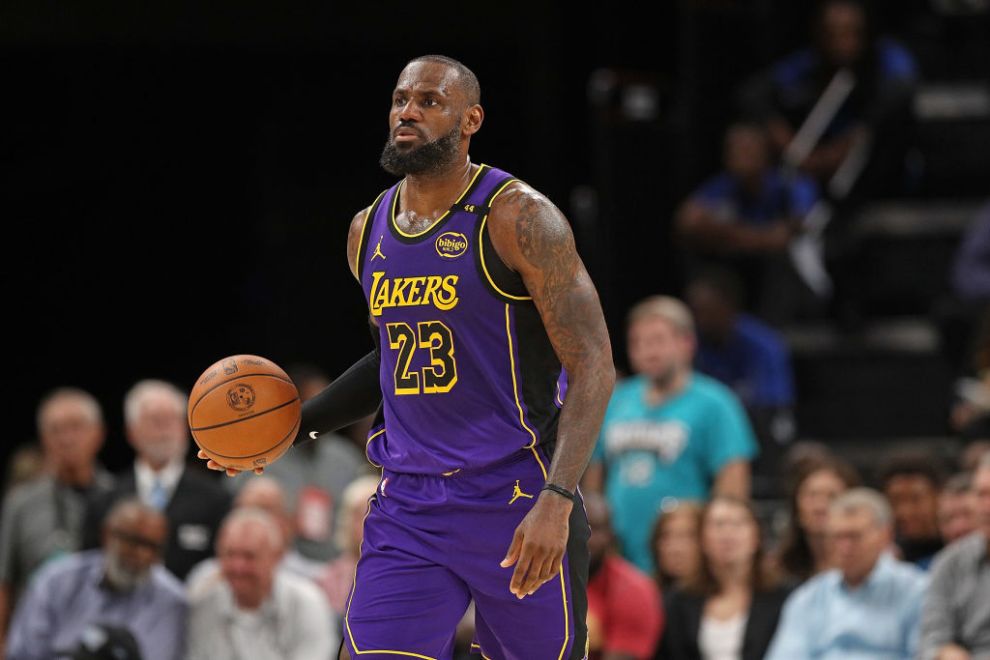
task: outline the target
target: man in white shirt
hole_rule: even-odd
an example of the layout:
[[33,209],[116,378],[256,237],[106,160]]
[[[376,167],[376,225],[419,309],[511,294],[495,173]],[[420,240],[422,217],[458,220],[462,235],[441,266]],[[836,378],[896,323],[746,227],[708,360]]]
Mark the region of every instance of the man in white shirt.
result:
[[194,595],[190,611],[187,660],[328,660],[337,649],[340,641],[334,628],[329,625],[330,611],[325,599],[316,587],[305,579],[277,569],[284,546],[282,532],[277,522],[267,512],[252,508],[237,508],[225,519],[219,534],[217,548],[223,582],[202,593]]
[[100,541],[95,535],[103,515],[118,498],[135,495],[145,504],[164,513],[169,522],[170,534],[165,548],[164,565],[177,577],[184,579],[193,566],[210,556],[217,528],[230,507],[230,496],[211,476],[187,467],[185,460],[189,444],[189,434],[186,416],[187,396],[172,384],[158,380],[143,380],[134,385],[125,396],[124,409],[127,437],[136,454],[134,468],[119,475],[114,493],[91,508],[87,515],[85,547],[96,547]]

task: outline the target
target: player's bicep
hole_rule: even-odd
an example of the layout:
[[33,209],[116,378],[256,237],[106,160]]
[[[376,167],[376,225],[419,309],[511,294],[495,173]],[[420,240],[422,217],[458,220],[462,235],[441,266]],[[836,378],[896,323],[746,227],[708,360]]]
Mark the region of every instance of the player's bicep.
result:
[[508,266],[519,273],[542,318],[548,336],[561,362],[569,373],[577,373],[586,363],[591,351],[608,350],[609,344],[598,295],[590,278],[577,253],[571,228],[559,210],[543,196],[528,189],[516,189],[506,196],[491,233],[496,250]]

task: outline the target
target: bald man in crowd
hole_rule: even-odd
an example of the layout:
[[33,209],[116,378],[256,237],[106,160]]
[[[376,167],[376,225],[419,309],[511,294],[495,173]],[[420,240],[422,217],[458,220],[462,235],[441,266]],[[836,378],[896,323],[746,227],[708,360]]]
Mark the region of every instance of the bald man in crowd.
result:
[[341,639],[329,624],[331,614],[325,599],[318,589],[307,580],[278,569],[285,545],[282,529],[277,521],[266,511],[255,508],[235,508],[224,521],[218,536],[217,551],[223,581],[213,588],[194,595],[189,620],[189,643],[187,660],[327,660],[337,648]]
[[187,606],[181,583],[161,566],[162,549],[167,537],[167,522],[161,513],[132,498],[117,503],[108,515],[102,527],[102,549],[76,553],[47,565],[32,582],[16,611],[8,639],[7,660],[47,660],[77,647],[88,626],[98,623],[124,627],[134,635],[144,660],[180,660],[183,656]]
[[109,492],[113,486],[113,478],[96,463],[96,456],[104,442],[105,430],[101,406],[91,394],[76,388],[58,388],[44,397],[37,408],[37,428],[42,448],[45,467],[42,477],[13,488],[5,498],[0,526],[0,648],[3,644],[3,633],[18,596],[30,578],[45,562],[72,552],[80,547],[85,512],[89,502]]

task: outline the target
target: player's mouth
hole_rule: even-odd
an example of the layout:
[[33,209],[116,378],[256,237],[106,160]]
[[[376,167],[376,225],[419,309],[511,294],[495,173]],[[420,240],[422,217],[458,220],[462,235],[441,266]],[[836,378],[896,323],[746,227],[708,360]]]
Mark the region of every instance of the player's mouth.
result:
[[423,137],[416,129],[408,127],[400,127],[393,132],[393,140],[398,143],[410,142]]

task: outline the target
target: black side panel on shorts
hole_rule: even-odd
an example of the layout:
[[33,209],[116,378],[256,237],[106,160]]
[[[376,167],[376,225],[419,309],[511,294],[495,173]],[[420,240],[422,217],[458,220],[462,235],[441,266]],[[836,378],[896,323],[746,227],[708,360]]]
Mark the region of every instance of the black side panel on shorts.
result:
[[582,497],[578,491],[569,520],[569,537],[566,551],[569,565],[569,577],[571,588],[571,615],[574,623],[574,640],[569,660],[582,660],[585,656],[588,632],[586,622],[588,604],[587,593],[590,559],[588,546],[591,530],[587,518]]

